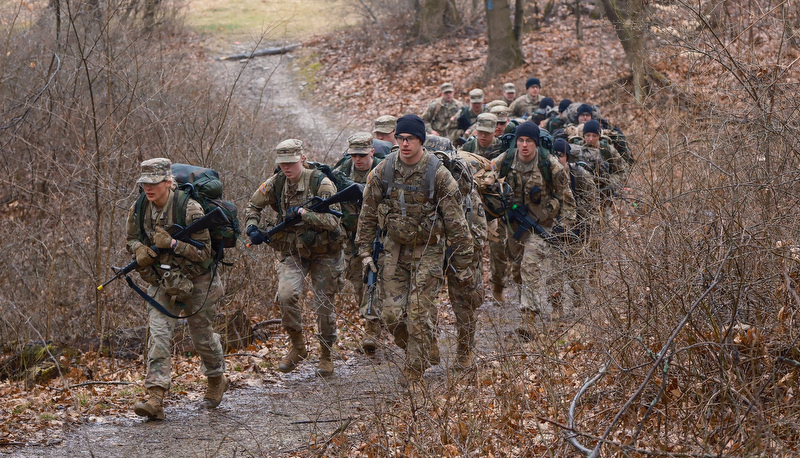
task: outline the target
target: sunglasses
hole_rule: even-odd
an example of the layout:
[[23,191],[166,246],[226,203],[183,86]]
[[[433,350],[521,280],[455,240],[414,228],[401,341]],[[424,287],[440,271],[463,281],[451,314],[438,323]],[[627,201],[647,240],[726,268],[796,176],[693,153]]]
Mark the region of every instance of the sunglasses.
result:
[[368,156],[368,154],[352,154],[351,152],[350,156],[352,157],[356,157],[363,158]]
[[408,143],[410,144],[413,140],[417,138],[418,137],[412,136],[404,136],[396,135],[395,138],[398,142],[400,144],[404,143]]

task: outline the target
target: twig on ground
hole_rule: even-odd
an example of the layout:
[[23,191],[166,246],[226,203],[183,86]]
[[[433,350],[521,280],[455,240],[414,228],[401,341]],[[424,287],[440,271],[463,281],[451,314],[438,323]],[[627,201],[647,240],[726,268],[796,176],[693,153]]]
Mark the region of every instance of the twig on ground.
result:
[[116,381],[88,381],[81,383],[77,384],[68,386],[67,390],[69,389],[86,386],[95,385],[129,385],[134,382]]
[[241,59],[249,59],[255,57],[267,55],[275,55],[287,53],[302,46],[302,42],[277,48],[269,48],[258,50],[248,53],[244,53],[231,55],[217,58],[216,60],[221,61]]

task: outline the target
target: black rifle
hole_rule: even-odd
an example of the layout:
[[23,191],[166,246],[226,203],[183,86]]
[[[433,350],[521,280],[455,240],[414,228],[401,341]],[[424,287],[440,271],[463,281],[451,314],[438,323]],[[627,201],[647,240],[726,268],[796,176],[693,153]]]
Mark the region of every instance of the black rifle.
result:
[[510,221],[516,221],[518,226],[513,235],[514,240],[520,240],[526,231],[533,229],[534,233],[540,236],[549,243],[561,247],[567,243],[580,242],[580,238],[575,234],[569,231],[562,232],[557,236],[552,234],[546,230],[521,206],[514,204],[507,212],[507,216]]
[[[372,315],[373,311],[373,307],[372,307],[375,290],[377,286],[378,277],[377,273],[372,271],[373,270],[369,268],[364,278],[364,282],[367,286],[368,290],[367,316]],[[380,254],[383,252],[384,247],[380,240],[382,231],[379,227],[372,245],[372,258],[373,262],[377,268],[377,266]]]
[[[176,224],[170,227],[167,231],[173,238],[190,244],[201,249],[205,246],[196,240],[191,239],[191,234],[202,231],[206,229],[212,229],[231,224],[229,220],[221,208],[218,207],[213,210],[188,226],[184,228]],[[115,280],[139,267],[135,259],[123,268],[111,267],[117,273],[109,280],[97,287],[97,291],[102,291],[106,286]],[[160,254],[159,248],[154,245],[150,247],[157,255]]]
[[[355,183],[324,200],[319,197],[315,197],[300,206],[306,208],[310,211],[321,213],[330,213],[338,217],[343,216],[340,212],[330,209],[330,206],[337,203],[360,200],[362,197],[362,186]],[[257,230],[264,237],[267,244],[269,244],[273,236],[297,224],[301,221],[301,216],[298,213],[291,218],[285,220],[268,231]],[[249,247],[253,244],[246,244]]]

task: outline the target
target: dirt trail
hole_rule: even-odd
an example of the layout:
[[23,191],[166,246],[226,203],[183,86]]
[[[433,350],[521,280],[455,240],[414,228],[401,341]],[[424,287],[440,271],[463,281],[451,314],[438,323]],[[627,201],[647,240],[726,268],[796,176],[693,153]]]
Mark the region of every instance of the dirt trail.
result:
[[[166,409],[167,422],[146,422],[129,411],[115,417],[91,417],[87,423],[66,432],[63,440],[54,445],[0,451],[15,456],[91,456],[120,457],[141,456],[174,458],[204,456],[273,456],[291,453],[304,453],[312,445],[322,443],[341,427],[348,433],[349,419],[371,419],[372,412],[390,409],[395,402],[408,402],[408,396],[425,395],[406,392],[396,384],[402,353],[386,339],[375,357],[369,357],[339,346],[336,356],[334,377],[323,379],[314,374],[318,352],[315,344],[310,358],[291,374],[282,374],[277,371],[233,373],[234,384],[219,408],[211,412],[198,408],[202,393],[170,395]],[[240,79],[248,96],[261,101],[263,109],[280,111],[290,117],[308,135],[304,139],[311,145],[312,159],[331,161],[346,149],[346,136],[357,129],[349,122],[340,123],[332,116],[321,115],[323,109],[299,98],[302,84],[295,79],[290,68],[293,58],[289,56],[270,56],[256,59],[248,63]],[[490,302],[483,306],[480,313],[477,356],[480,364],[489,365],[496,355],[506,353],[507,334],[518,316],[515,304],[497,308]],[[452,312],[443,309],[439,339],[442,352],[442,364],[428,370],[424,378],[428,389],[443,391],[453,381],[446,367],[451,366],[455,345]],[[216,62],[225,78],[233,78],[243,64],[239,62]],[[323,151],[331,151],[326,159]]]

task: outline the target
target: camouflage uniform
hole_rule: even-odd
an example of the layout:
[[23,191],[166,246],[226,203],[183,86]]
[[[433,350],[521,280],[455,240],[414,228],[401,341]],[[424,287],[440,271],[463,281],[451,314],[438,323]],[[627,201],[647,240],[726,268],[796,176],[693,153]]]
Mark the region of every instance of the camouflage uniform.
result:
[[482,107],[478,113],[474,112],[471,105],[474,103],[482,103],[484,99],[484,92],[480,89],[474,89],[469,92],[470,105],[462,106],[457,118],[457,130],[454,134],[452,139],[454,140],[466,132],[470,135],[472,134],[472,128],[476,122],[479,115],[485,111]]
[[599,238],[598,234],[602,197],[593,174],[585,168],[582,164],[568,163],[570,176],[571,186],[576,203],[576,232],[582,237],[582,243],[571,244],[567,247],[569,267],[568,277],[575,295],[573,302],[574,306],[582,305],[591,303],[591,287],[599,287],[599,276],[601,264]]
[[[344,269],[342,245],[345,238],[337,217],[329,213],[319,213],[305,210],[300,223],[274,236],[269,245],[280,254],[277,272],[279,281],[276,300],[281,311],[282,325],[291,336],[302,332],[302,321],[299,303],[303,288],[304,278],[309,275],[314,293],[312,302],[317,318],[317,336],[323,349],[330,349],[337,340],[337,330],[334,303],[335,294],[341,289],[341,275]],[[246,209],[246,227],[259,224],[261,211],[268,205],[282,217],[290,207],[302,205],[314,197],[327,199],[337,192],[335,186],[324,174],[319,181],[321,172],[304,168],[298,182],[293,184],[281,173],[277,173],[261,184],[251,197]],[[315,194],[312,179],[317,180],[318,186]],[[331,209],[338,211],[340,205],[334,204]],[[290,140],[298,143],[302,152],[302,143],[298,140]]]
[[[220,277],[212,274],[213,255],[209,230],[205,230],[192,234],[193,239],[203,244],[203,250],[178,240],[172,250],[162,249],[156,261],[151,265],[137,270],[145,281],[150,283],[146,293],[173,315],[192,315],[187,320],[193,345],[201,360],[202,372],[209,377],[218,377],[224,375],[225,365],[220,338],[213,330],[213,321],[216,314],[216,303],[225,292]],[[168,317],[148,303],[149,333],[145,388],[158,387],[169,390],[171,376],[171,340],[177,319]],[[140,234],[139,220],[135,212],[135,205],[131,207],[126,223],[127,241],[126,248],[133,255],[141,245],[152,246],[157,226],[166,229],[176,223],[177,190],[174,182],[164,208],[158,209],[153,203],[146,200],[142,208],[144,233]],[[199,203],[189,198],[185,211],[185,222],[188,226],[205,215]],[[169,174],[171,163],[168,159],[153,159],[142,163],[144,170],[151,169],[155,174]],[[164,275],[167,271],[163,266],[169,266],[170,277],[177,280],[180,288],[189,293],[188,297],[171,296],[167,294],[168,280]]]
[[[456,124],[455,120],[459,110],[459,105],[454,99],[447,103],[440,97],[431,101],[421,116],[425,123],[427,132],[435,131],[441,136],[454,140],[453,135]],[[442,86],[442,92],[454,90],[452,84],[444,83]]]
[[[539,161],[538,155],[528,163],[521,162],[515,148],[492,160],[498,170],[507,154],[514,154],[506,179],[513,191],[512,204],[521,206],[546,230],[550,231],[558,218],[566,228],[574,226],[576,214],[574,197],[570,188],[568,175],[554,156],[549,157],[551,180],[547,181],[538,165]],[[525,322],[529,324],[536,314],[548,315],[552,310],[552,297],[561,293],[561,276],[566,270],[565,256],[558,249],[531,231],[526,232],[519,241],[515,241],[511,236],[518,226],[516,222],[511,222],[509,230],[507,248],[511,259],[515,261],[520,258],[518,251],[520,243],[524,245],[520,266],[521,282],[521,299],[520,304]],[[542,190],[540,202],[532,201],[530,196],[531,190],[537,186]]]
[[[432,191],[428,182],[429,164],[439,161],[431,153],[424,151],[421,159],[414,166],[405,164],[393,153],[370,173],[364,192],[363,205],[359,220],[356,243],[362,256],[368,256],[378,228],[384,231],[384,253],[377,265],[381,286],[382,318],[398,345],[406,350],[406,367],[420,374],[430,365],[429,355],[434,339],[435,319],[431,314],[439,290],[444,280],[443,272],[445,236],[455,251],[451,262],[459,272],[468,267],[473,255],[472,243],[468,225],[461,210],[458,185],[446,168],[439,166],[435,171]],[[387,166],[392,167],[390,174],[385,172]],[[385,181],[393,174],[392,183]]]
[[544,98],[540,93],[535,99],[526,93],[515,100],[509,107],[511,117],[523,117],[527,115],[530,116],[539,108],[539,102]]
[[495,129],[498,121],[496,115],[489,113],[481,113],[476,119],[475,128],[476,132],[480,131],[490,133],[493,135],[491,144],[485,148],[481,146],[476,136],[472,138],[459,149],[479,155],[488,159],[492,159],[498,156],[502,151],[502,143],[498,138],[494,136]]
[[[612,217],[613,201],[613,192],[625,185],[629,172],[629,165],[620,155],[608,139],[601,137],[598,148],[580,144],[572,157],[572,162],[582,162],[587,170],[594,175],[597,186],[604,197],[601,204],[602,212],[602,221],[605,226],[609,225]],[[580,131],[583,131],[583,124],[580,124]],[[582,144],[582,137],[577,141]]]

